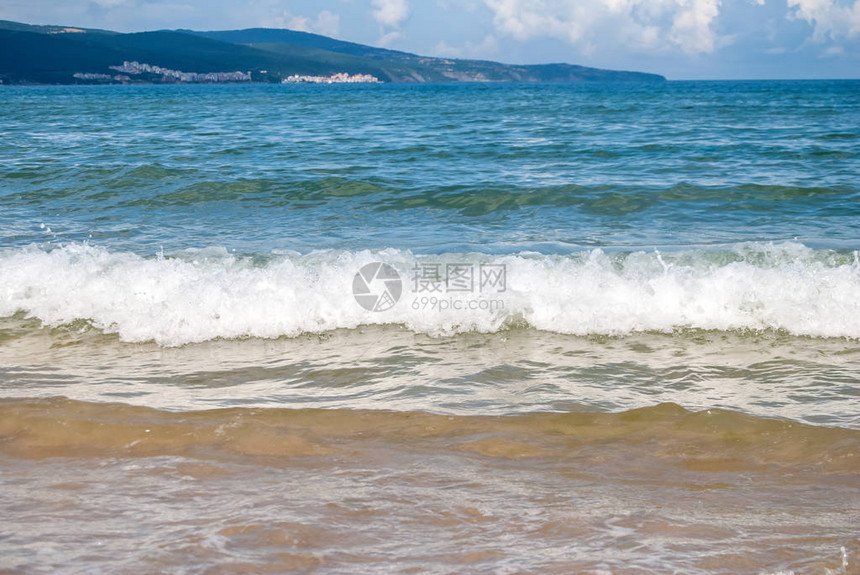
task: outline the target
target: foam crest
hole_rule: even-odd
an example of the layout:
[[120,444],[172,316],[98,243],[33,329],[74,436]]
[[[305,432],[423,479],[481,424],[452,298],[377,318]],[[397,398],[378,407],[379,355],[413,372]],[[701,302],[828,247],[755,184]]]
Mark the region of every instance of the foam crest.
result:
[[[307,254],[276,254],[263,258],[237,257],[220,248],[188,251],[166,257],[147,257],[76,243],[48,251],[34,247],[0,252],[0,318],[23,312],[53,327],[83,320],[128,342],[154,341],[168,347],[218,338],[275,338],[371,324],[400,324],[418,333],[448,335],[469,331],[492,332],[522,325],[558,333],[622,335],[642,331],[671,331],[687,328],[714,330],[783,330],[802,336],[860,338],[860,265],[856,254],[816,250],[792,242],[780,244],[743,244],[720,250],[691,250],[662,255],[658,252],[606,253],[596,249],[567,256],[452,254],[426,257],[395,249],[376,251],[320,251]],[[396,305],[383,311],[368,311],[354,298],[356,272],[372,262],[386,262],[400,274],[402,291]],[[473,289],[450,290],[444,279],[447,265],[474,270]],[[505,285],[480,286],[481,264],[505,270]],[[434,265],[442,273],[442,284],[418,281]],[[373,294],[386,287],[383,279],[368,278],[366,283]]]

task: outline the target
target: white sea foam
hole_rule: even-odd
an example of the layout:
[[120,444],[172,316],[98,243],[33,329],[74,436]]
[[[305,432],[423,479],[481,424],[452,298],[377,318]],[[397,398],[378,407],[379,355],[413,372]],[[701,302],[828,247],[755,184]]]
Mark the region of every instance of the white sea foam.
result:
[[[810,249],[797,243],[745,244],[722,250],[694,250],[661,255],[657,252],[607,253],[597,250],[567,256],[448,254],[441,256],[418,256],[399,250],[274,254],[262,263],[214,248],[152,258],[79,244],[48,250],[33,247],[0,252],[0,318],[23,312],[52,327],[82,319],[129,342],[153,341],[169,347],[216,338],[278,337],[372,324],[401,324],[416,332],[441,335],[470,331],[492,332],[517,324],[567,334],[625,334],[637,331],[670,331],[686,328],[723,330],[746,329],[779,329],[804,336],[860,338],[860,265],[857,255]],[[353,279],[363,265],[381,260],[395,267],[403,279],[403,293],[396,307],[382,312],[365,311],[353,298]],[[474,264],[475,284],[473,292],[439,292],[415,291],[415,264],[438,264],[444,278],[445,264]],[[479,288],[480,263],[504,264],[507,277],[506,290]],[[468,303],[494,300],[495,306]]]

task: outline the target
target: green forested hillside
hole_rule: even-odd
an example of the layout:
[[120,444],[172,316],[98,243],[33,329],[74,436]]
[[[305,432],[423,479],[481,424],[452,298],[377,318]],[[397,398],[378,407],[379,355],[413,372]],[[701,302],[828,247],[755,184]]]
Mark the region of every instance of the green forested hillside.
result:
[[[329,75],[342,72],[370,74],[389,82],[519,81],[528,82],[557,81],[663,81],[662,76],[632,72],[619,72],[562,64],[531,66],[515,66],[485,61],[430,58],[346,42],[322,36],[287,30],[257,29],[218,32],[160,31],[126,34],[61,26],[34,26],[0,20],[0,79],[4,84],[33,83],[61,84],[86,82],[73,74],[117,74],[110,66],[134,61],[185,72],[250,72],[253,81],[276,82],[290,75]],[[156,76],[134,76],[130,81],[168,81]]]

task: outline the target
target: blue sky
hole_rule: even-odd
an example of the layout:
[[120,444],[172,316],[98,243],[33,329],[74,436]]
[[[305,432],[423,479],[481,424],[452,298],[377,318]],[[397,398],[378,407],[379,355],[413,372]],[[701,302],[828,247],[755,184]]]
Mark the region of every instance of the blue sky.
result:
[[615,69],[629,69],[662,73],[671,79],[734,78],[860,78],[860,0],[247,0],[2,0],[0,18],[39,24],[58,24],[132,31],[170,28],[231,29],[262,26],[290,28],[320,33],[351,41],[434,56],[488,59],[512,63],[564,62]]

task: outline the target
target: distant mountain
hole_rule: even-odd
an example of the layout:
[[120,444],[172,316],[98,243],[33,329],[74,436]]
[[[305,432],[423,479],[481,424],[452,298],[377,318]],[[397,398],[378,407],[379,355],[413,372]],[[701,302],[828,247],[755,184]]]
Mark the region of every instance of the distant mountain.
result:
[[355,43],[339,40],[316,34],[285,29],[252,28],[240,30],[203,32],[187,30],[178,31],[236,44],[288,44],[362,57],[381,59],[395,59],[399,57],[406,57],[417,58],[417,56],[403,52],[373,47]]
[[59,84],[110,82],[169,82],[182,81],[178,74],[140,72],[129,76],[111,67],[132,61],[178,72],[211,73],[239,71],[249,73],[252,81],[277,82],[291,75],[369,74],[388,82],[475,82],[664,81],[663,76],[634,72],[610,71],[567,64],[511,65],[488,61],[434,58],[346,42],[323,36],[290,30],[257,28],[244,30],[199,32],[187,30],[145,32],[124,34],[110,31],[61,26],[37,26],[0,20],[0,81],[6,84],[36,83]]
[[106,34],[113,35],[120,33],[106,30],[82,28],[53,25],[33,25],[2,20],[0,20],[0,29],[16,31],[30,32],[48,34],[75,33]]

